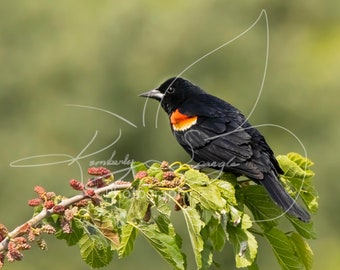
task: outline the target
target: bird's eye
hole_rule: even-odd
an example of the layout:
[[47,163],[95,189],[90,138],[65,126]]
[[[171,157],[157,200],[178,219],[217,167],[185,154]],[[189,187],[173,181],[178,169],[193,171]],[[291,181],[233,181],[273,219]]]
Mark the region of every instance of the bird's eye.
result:
[[175,89],[174,87],[169,87],[167,91],[167,93],[171,94],[174,93]]

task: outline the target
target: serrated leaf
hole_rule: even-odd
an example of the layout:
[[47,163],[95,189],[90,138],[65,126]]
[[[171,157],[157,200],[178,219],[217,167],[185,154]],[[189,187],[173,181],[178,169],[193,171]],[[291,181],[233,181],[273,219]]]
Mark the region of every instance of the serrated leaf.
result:
[[302,261],[304,265],[306,270],[311,270],[313,265],[313,253],[311,249],[304,239],[298,234],[296,233],[292,233],[292,236],[291,234],[290,239],[293,243],[295,247],[296,252]]
[[252,227],[252,222],[250,218],[247,214],[244,213],[242,217],[241,224],[241,228],[244,229],[248,229]]
[[223,248],[225,244],[226,238],[227,236],[225,231],[222,227],[221,224],[218,224],[210,234],[210,239],[213,245],[213,249],[215,250],[222,251]]
[[227,236],[227,234],[226,230],[223,226],[221,222],[221,216],[215,216],[213,215],[210,219],[210,220],[202,230],[202,234],[203,238],[209,240],[214,251],[215,250],[222,251],[223,247],[224,247]]
[[286,177],[292,178],[296,178],[307,179],[313,177],[314,175],[313,171],[310,170],[309,167],[302,167],[293,160],[291,159],[286,155],[279,155],[275,158],[279,161],[280,166],[284,172]]
[[258,247],[257,242],[253,234],[239,226],[234,226],[229,223],[227,227],[228,234],[229,236],[229,240],[233,246],[234,251],[235,255],[236,267],[240,268],[243,267],[247,267],[253,264],[257,254],[257,249]]
[[78,218],[73,218],[70,224],[71,229],[71,233],[64,233],[61,228],[55,235],[57,239],[62,239],[66,240],[67,245],[72,246],[78,243],[79,241],[82,237],[84,233],[84,225],[81,220],[77,219]]
[[132,251],[133,249],[135,240],[137,235],[137,231],[135,227],[134,226],[130,224],[125,224],[127,225],[123,226],[120,237],[120,245],[118,249],[118,256],[121,258],[128,256]]
[[171,210],[167,201],[168,200],[165,200],[163,195],[163,191],[155,191],[158,193],[154,193],[154,201],[153,201],[155,205],[157,212],[158,212],[170,218]]
[[306,169],[314,165],[314,163],[309,159],[300,155],[300,154],[293,152],[291,152],[287,154],[287,156],[288,158],[293,161],[298,165],[305,170]]
[[154,218],[155,221],[157,225],[160,232],[167,234],[169,234],[169,227],[170,221],[169,217],[168,217],[163,214],[159,214],[158,216]]
[[206,186],[192,185],[190,185],[190,191],[191,189],[190,198],[193,200],[195,200],[195,204],[199,203],[202,208],[210,210],[217,211],[224,209],[226,202],[221,196],[221,194],[217,186],[216,186],[212,184],[207,184]]
[[204,246],[204,242],[200,233],[202,228],[203,228],[204,224],[200,219],[200,215],[198,214],[197,210],[189,206],[189,207],[182,209],[183,214],[186,222],[190,238],[194,254],[196,263],[198,269],[201,269],[203,264],[202,259],[201,253],[203,250]]
[[130,208],[128,212],[128,221],[133,222],[137,220],[141,220],[143,219],[148,208],[149,203],[147,199],[148,187],[145,186],[140,188],[134,192],[132,202]]
[[112,225],[112,221],[111,217],[105,217],[100,221],[94,221],[97,227],[102,233],[111,243],[111,248],[114,249],[118,249],[118,248],[120,244],[119,235],[117,231],[116,232],[114,228]]
[[[300,197],[301,197],[305,204],[312,213],[316,213],[318,210],[319,205],[318,203],[319,197],[315,188],[313,184],[309,185],[300,193]],[[305,183],[304,185],[306,185]]]
[[89,223],[86,227],[85,233],[79,242],[80,252],[82,259],[89,265],[93,268],[98,268],[103,267],[107,265],[111,262],[113,256],[113,252],[111,249],[111,245],[105,237],[96,227]]
[[223,248],[226,237],[225,230],[224,233],[225,237],[223,242],[222,236],[217,230],[218,225],[220,225],[217,219],[219,215],[216,211],[215,213],[210,210],[204,209],[200,209],[199,212],[202,220],[206,225],[202,228],[200,232],[201,236],[204,241],[203,249],[201,253],[201,257],[202,267],[198,269],[209,269],[209,268],[213,262],[213,252],[215,248],[221,250],[221,246]]
[[236,208],[232,206],[230,206],[230,213],[229,211],[230,217],[230,222],[233,223],[234,226],[238,225],[242,220],[242,218],[243,212],[242,212]]
[[184,254],[183,256],[180,250],[180,246],[178,246],[178,243],[173,235],[164,234],[160,232],[156,224],[142,225],[141,224],[136,227],[147,239],[150,243],[161,256],[175,268],[173,269],[184,270],[186,265]]
[[222,196],[226,199],[227,203],[234,205],[236,205],[237,204],[235,196],[235,189],[233,185],[229,182],[224,180],[215,180],[213,183],[219,188],[219,192],[220,191]]
[[278,217],[282,216],[282,211],[277,207],[262,186],[254,185],[250,185],[242,188],[245,203],[249,210],[252,212],[255,223],[256,222],[264,229],[269,229],[274,226],[278,225]]
[[[153,216],[153,218],[157,225],[160,231],[163,233],[169,234],[170,217],[171,211],[169,205],[165,199],[161,196],[155,196],[154,201],[153,201],[155,205],[155,213]],[[159,192],[161,191],[156,191]]]
[[213,211],[206,209],[199,208],[199,211],[201,219],[205,224],[208,224],[213,217],[214,213],[216,213],[216,211]]
[[305,238],[310,239],[315,239],[316,237],[316,233],[314,230],[314,226],[312,221],[307,222],[303,222],[299,220],[296,218],[289,216],[286,217],[290,220],[290,221],[298,233]]
[[318,195],[312,180],[314,172],[309,169],[307,165],[313,164],[312,162],[304,158],[299,155],[294,153],[291,153],[286,156],[282,155],[276,157],[279,162],[280,166],[284,171],[284,175],[281,178],[288,192],[295,198],[298,194],[312,213],[316,213],[318,209]]
[[178,247],[182,247],[182,241],[181,237],[177,234],[176,233],[174,228],[171,222],[170,217],[171,211],[168,204],[163,200],[165,199],[159,200],[157,198],[156,209],[157,213],[158,211],[158,215],[154,215],[154,220],[160,232],[170,236],[174,238]]
[[299,270],[303,268],[302,260],[298,257],[296,251],[295,253],[295,248],[289,237],[277,228],[273,228],[269,231],[264,231],[264,235],[271,245],[274,253],[280,265],[283,270]]
[[189,170],[184,173],[185,183],[190,187],[191,193],[190,199],[195,200],[194,204],[199,203],[202,208],[213,210],[222,210],[225,206],[225,200],[221,196],[220,190],[217,185],[213,184],[208,177],[204,174],[196,170]]
[[189,186],[192,185],[196,184],[197,185],[203,186],[209,183],[210,181],[209,177],[205,174],[198,171],[199,170],[190,169],[184,173],[185,183],[189,185]]

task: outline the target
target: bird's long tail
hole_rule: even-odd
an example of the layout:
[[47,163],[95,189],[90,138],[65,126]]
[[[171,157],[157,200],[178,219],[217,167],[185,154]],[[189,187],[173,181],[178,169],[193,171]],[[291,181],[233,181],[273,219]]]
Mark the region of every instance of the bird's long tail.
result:
[[258,182],[266,189],[270,196],[273,200],[277,204],[286,212],[287,212],[293,216],[304,222],[308,222],[310,220],[310,216],[308,212],[297,203],[287,192],[279,180],[277,174],[273,172],[266,174],[263,180]]

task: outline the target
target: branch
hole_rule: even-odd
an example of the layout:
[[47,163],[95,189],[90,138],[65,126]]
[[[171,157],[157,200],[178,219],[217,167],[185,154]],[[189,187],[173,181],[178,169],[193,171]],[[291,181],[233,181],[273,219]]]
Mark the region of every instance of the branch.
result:
[[[57,213],[60,208],[64,209],[72,205],[85,199],[94,198],[98,195],[105,193],[109,191],[122,190],[128,189],[132,186],[130,182],[121,181],[117,181],[105,186],[95,189],[93,194],[89,197],[89,188],[86,193],[84,188],[83,190],[83,194],[79,194],[74,196],[70,198],[64,199],[59,203],[54,206],[50,209],[44,207],[40,212],[30,219],[10,232],[8,232],[6,237],[1,241],[0,246],[0,253],[7,249],[8,244],[10,240],[26,233],[28,229],[37,225],[44,219],[55,213]],[[97,181],[108,176],[106,173],[104,176],[93,179],[89,182]]]

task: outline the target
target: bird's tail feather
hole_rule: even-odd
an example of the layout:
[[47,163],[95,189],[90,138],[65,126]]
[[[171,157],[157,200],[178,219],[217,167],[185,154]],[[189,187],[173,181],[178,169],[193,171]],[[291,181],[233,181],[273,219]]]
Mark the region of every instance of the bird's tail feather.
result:
[[288,213],[302,221],[307,222],[310,220],[310,216],[308,212],[297,203],[287,192],[277,177],[276,173],[272,172],[265,175],[264,179],[258,182],[266,189],[273,201],[277,203],[284,211]]

